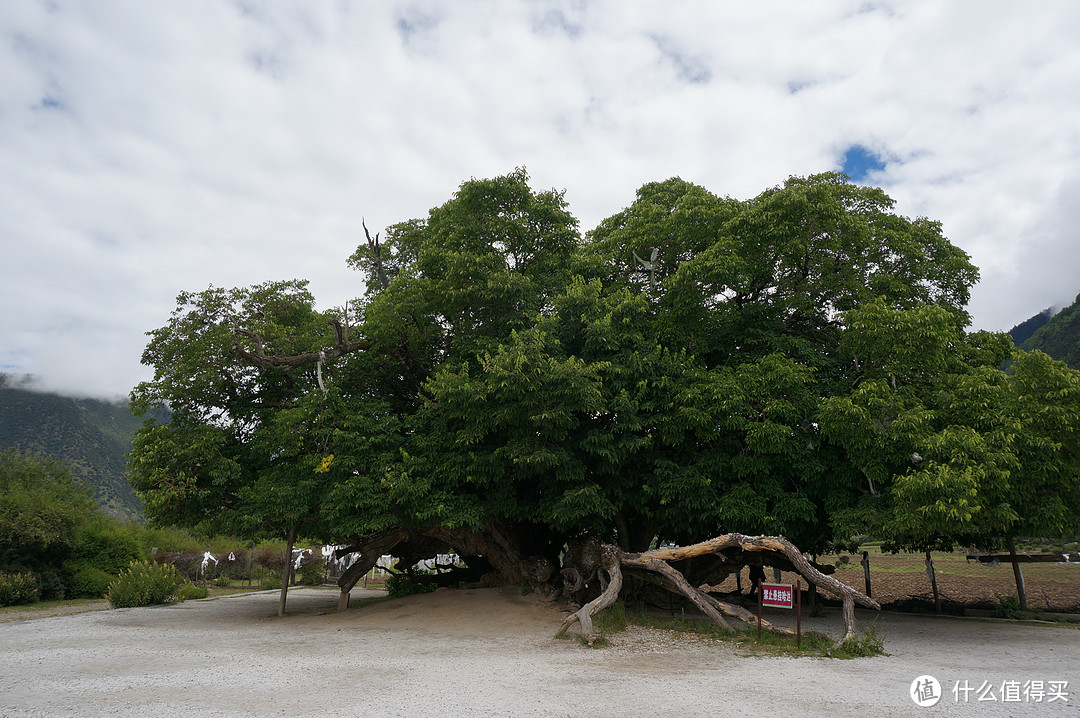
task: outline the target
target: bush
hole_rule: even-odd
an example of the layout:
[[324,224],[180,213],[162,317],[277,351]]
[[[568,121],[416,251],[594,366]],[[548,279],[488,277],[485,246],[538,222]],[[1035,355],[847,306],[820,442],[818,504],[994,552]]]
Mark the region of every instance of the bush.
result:
[[231,586],[232,582],[232,578],[226,574],[222,574],[217,577],[213,582],[213,586],[227,588]]
[[833,658],[853,658],[886,655],[884,651],[884,639],[876,625],[871,625],[866,630],[847,640],[830,653]]
[[141,538],[143,550],[148,554],[155,548],[159,551],[164,551],[176,553],[192,553],[201,552],[202,541],[193,535],[186,529],[174,527],[153,527],[143,526]]
[[128,569],[122,572],[109,586],[106,597],[114,608],[152,605],[169,603],[177,600],[178,593],[185,580],[173,566],[166,564],[159,564],[147,561],[137,561],[131,563]]
[[264,566],[272,570],[281,570],[286,564],[283,550],[275,546],[267,545],[260,545],[255,552],[254,559],[260,566]]
[[433,592],[437,589],[437,584],[417,581],[412,575],[404,574],[392,574],[387,578],[385,586],[390,598],[398,598],[414,594]]
[[66,597],[71,598],[100,598],[104,597],[111,583],[118,577],[99,568],[91,566],[84,566],[74,571],[70,580]]
[[209,590],[204,586],[200,586],[192,584],[185,584],[180,589],[178,593],[178,600],[182,601],[207,598],[209,594]]
[[38,600],[38,583],[31,573],[22,573],[12,574],[0,572],[0,606],[8,606],[32,603]]
[[131,563],[149,557],[142,549],[138,534],[142,527],[121,523],[113,519],[101,516],[90,519],[75,529],[72,539],[72,560],[79,562],[79,568],[92,567],[99,569],[115,577]]
[[301,584],[307,586],[322,586],[324,579],[324,561],[320,559],[302,564],[300,571],[301,575],[300,580]]
[[66,598],[67,584],[64,577],[59,570],[50,568],[37,571],[37,577],[39,589],[39,600],[57,600]]
[[1022,617],[1019,599],[1017,595],[1002,595],[996,594],[999,604],[994,611],[994,616],[1002,618],[1017,619]]

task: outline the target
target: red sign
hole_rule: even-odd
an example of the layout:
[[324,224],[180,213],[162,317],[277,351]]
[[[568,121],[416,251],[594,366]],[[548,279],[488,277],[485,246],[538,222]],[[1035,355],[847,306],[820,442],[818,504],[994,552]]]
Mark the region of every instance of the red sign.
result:
[[794,595],[793,586],[788,584],[762,583],[760,587],[761,595],[761,605],[768,607],[773,607],[790,609],[794,607]]

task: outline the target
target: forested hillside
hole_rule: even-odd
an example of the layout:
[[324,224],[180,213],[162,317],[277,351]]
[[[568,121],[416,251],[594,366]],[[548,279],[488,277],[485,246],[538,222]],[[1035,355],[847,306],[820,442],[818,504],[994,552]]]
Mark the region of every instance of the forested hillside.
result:
[[1054,315],[1053,308],[1049,307],[1010,329],[1008,332],[1016,346],[1020,347],[1039,329],[1045,325]]
[[1071,368],[1080,369],[1080,294],[1073,304],[1059,312],[1037,330],[1025,341],[1017,340],[1022,348],[1029,350],[1041,350],[1055,359],[1066,362]]
[[105,512],[119,518],[142,520],[142,508],[125,475],[126,454],[130,451],[132,438],[141,421],[132,415],[126,403],[113,403],[90,399],[77,399],[22,389],[6,375],[0,375],[0,449],[12,447],[58,459],[69,465],[78,479],[86,484]]

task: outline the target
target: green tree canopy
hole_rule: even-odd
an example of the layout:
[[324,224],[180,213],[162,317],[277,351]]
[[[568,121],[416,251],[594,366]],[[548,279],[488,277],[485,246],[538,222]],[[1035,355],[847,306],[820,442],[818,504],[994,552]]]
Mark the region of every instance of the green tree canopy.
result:
[[143,410],[166,404],[172,412],[168,425],[147,424],[136,443],[131,474],[157,520],[246,531],[292,527],[372,553],[396,546],[399,555],[422,557],[447,544],[477,566],[496,568],[508,581],[550,582],[567,542],[589,535],[638,551],[655,541],[688,543],[730,531],[783,534],[809,553],[843,545],[865,531],[887,532],[898,546],[1004,535],[1020,526],[1049,525],[1076,474],[1067,450],[1049,454],[1039,448],[1064,447],[1076,429],[1074,372],[1026,355],[1014,361],[1011,375],[998,369],[1009,353],[1007,336],[967,332],[965,304],[978,272],[932,220],[899,217],[885,193],[827,174],[793,179],[748,201],[733,200],[678,179],[644,185],[631,205],[582,236],[559,191],[533,191],[523,169],[501,178],[467,181],[447,203],[364,242],[348,260],[365,275],[365,294],[344,312],[318,312],[302,281],[181,295],[171,322],[154,332],[143,360],[155,368],[155,379],[138,387],[132,397]]

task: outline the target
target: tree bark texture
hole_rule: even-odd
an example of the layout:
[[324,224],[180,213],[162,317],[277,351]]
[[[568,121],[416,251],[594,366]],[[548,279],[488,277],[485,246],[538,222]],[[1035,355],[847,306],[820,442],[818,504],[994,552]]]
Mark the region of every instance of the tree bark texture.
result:
[[[843,599],[845,632],[838,645],[856,635],[854,612],[855,603],[877,610],[881,607],[872,599],[837,580],[818,571],[795,546],[782,537],[729,534],[689,546],[664,548],[638,553],[628,553],[615,546],[603,546],[605,569],[611,560],[616,560],[622,569],[642,574],[645,578],[687,598],[716,625],[731,629],[724,616],[735,618],[751,625],[758,625],[758,618],[747,609],[722,602],[707,594],[703,588],[694,588],[679,571],[668,563],[717,553],[725,549],[740,549],[745,552],[764,552],[785,557],[810,584]],[[566,618],[559,632],[564,632],[577,621],[582,627],[582,636],[588,641],[595,641],[591,618],[618,599],[610,584],[600,596]],[[761,627],[772,632],[793,635],[792,629],[774,625],[762,620]]]
[[345,611],[348,607],[350,592],[357,582],[375,566],[381,556],[390,552],[393,548],[407,537],[407,531],[401,527],[395,527],[369,536],[360,546],[353,546],[346,549],[343,553],[350,553],[359,552],[360,556],[350,567],[343,572],[338,581],[340,591],[338,607],[338,611]]
[[282,583],[279,600],[278,611],[278,617],[284,616],[287,594],[293,565],[292,560],[292,555],[294,544],[296,525],[291,525],[288,532],[286,553],[285,558],[285,563],[282,574]]
[[1021,610],[1028,610],[1025,585],[1021,567],[1018,560],[1014,541],[1011,535],[1007,539],[1007,544],[1012,564],[1019,602],[1019,606]]
[[609,579],[606,587],[597,598],[583,606],[577,611],[566,617],[557,634],[565,633],[575,622],[579,623],[582,637],[590,646],[599,638],[599,634],[594,629],[592,621],[593,616],[608,608],[617,600],[623,585],[623,579],[620,562],[615,550],[606,550],[602,557],[604,568],[608,573]]

